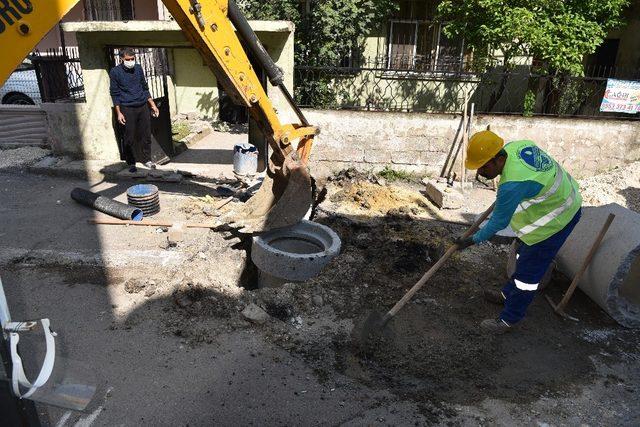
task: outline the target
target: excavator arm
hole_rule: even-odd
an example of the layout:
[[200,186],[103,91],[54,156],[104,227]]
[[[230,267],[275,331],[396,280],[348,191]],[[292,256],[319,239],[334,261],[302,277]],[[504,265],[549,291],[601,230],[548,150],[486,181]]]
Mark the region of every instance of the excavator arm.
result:
[[[264,181],[256,194],[245,203],[233,209],[223,217],[222,221],[245,232],[259,232],[296,223],[306,214],[311,205],[311,178],[306,167],[314,137],[318,132],[317,128],[310,126],[283,83],[283,73],[271,59],[233,0],[162,0],[185,34],[212,70],[225,91],[230,95],[236,104],[245,106],[260,128],[272,151]],[[10,74],[54,25],[61,20],[79,0],[0,0],[0,43],[6,53],[0,67],[0,84],[4,82]],[[253,57],[265,70],[272,85],[279,87],[301,123],[282,124],[249,60],[245,48],[250,51]]]

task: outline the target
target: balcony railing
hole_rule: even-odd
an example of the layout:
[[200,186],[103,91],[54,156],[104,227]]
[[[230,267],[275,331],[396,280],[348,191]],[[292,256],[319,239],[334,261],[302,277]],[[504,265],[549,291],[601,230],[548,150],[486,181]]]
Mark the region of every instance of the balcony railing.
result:
[[85,0],[85,15],[87,20],[94,21],[123,21],[135,19],[135,12],[132,0]]

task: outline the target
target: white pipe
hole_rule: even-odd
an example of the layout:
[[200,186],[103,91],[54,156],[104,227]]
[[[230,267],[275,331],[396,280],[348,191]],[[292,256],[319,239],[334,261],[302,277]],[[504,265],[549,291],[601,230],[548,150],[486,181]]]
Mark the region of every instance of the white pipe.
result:
[[615,214],[615,218],[590,264],[579,283],[579,287],[583,291],[621,325],[632,328],[640,328],[640,214],[614,203],[604,206],[583,208],[582,217],[558,254],[557,259],[559,269],[570,277],[574,276],[580,267],[609,213]]

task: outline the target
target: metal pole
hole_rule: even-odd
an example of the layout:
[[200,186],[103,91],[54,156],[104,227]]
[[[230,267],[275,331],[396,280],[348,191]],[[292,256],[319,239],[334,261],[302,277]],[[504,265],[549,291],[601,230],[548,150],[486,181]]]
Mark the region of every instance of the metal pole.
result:
[[4,324],[10,321],[8,306],[1,280],[0,281],[0,321],[0,357],[0,361],[4,368],[6,376],[10,381],[0,381],[0,415],[2,419],[3,425],[18,425],[24,427],[38,427],[42,426],[34,402],[26,399],[19,399],[12,393],[10,384],[11,384],[12,365],[8,341],[5,339],[4,328]]

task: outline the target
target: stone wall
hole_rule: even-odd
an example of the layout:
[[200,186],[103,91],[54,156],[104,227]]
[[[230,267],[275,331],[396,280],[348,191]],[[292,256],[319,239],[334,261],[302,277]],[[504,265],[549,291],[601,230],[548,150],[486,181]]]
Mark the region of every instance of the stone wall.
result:
[[[433,176],[439,175],[454,140],[462,116],[416,113],[400,113],[312,110],[304,110],[309,122],[321,127],[321,134],[316,138],[311,159],[314,175],[322,176],[349,166],[370,170],[379,170],[387,166],[400,170],[406,170]],[[489,125],[506,140],[531,139],[535,141],[561,163],[577,178],[588,176],[640,159],[640,121],[575,119],[538,117],[529,118],[512,116],[478,116],[474,121],[474,130],[483,130]]]

